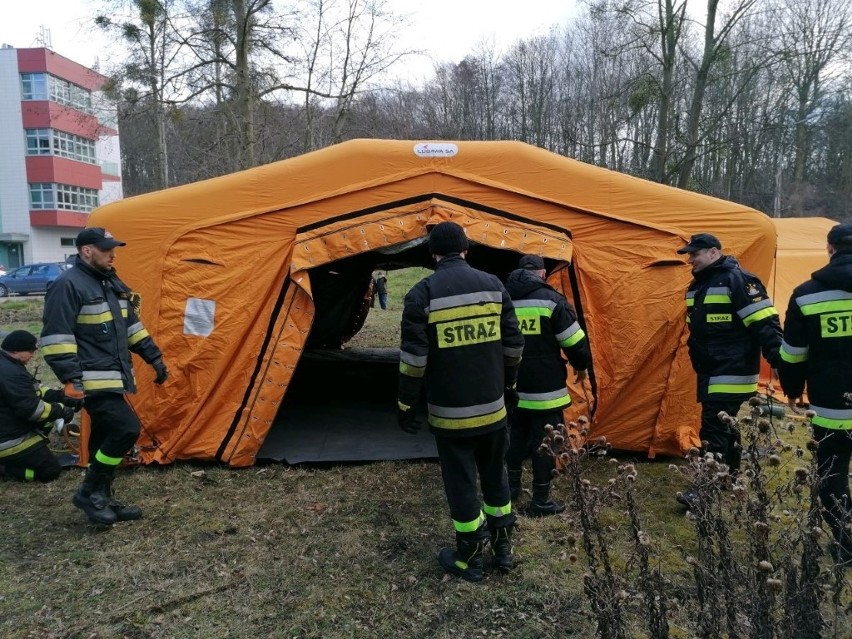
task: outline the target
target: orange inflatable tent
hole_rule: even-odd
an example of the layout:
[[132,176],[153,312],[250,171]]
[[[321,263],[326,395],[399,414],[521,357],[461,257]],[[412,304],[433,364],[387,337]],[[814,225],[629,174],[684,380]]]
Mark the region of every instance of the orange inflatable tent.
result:
[[811,217],[809,218],[771,218],[777,232],[777,252],[769,280],[767,284],[776,307],[783,322],[790,297],[795,287],[809,279],[813,272],[827,265],[829,258],[827,252],[827,233],[837,222],[827,218]]
[[[327,333],[341,313],[340,299],[360,300],[375,264],[430,264],[425,238],[431,225],[448,219],[463,225],[472,243],[469,259],[474,266],[500,274],[510,272],[523,252],[546,256],[553,284],[565,292],[578,307],[593,350],[592,384],[585,391],[594,407],[590,436],[604,435],[615,448],[653,455],[680,454],[697,443],[698,409],[695,399],[695,380],[685,349],[684,292],[692,276],[677,250],[693,232],[709,231],[720,237],[725,250],[766,281],[775,254],[775,230],[769,217],[741,205],[661,185],[585,164],[518,142],[432,142],[357,140],[239,173],[119,201],[93,211],[89,225],[106,227],[128,245],[117,251],[117,269],[124,280],[143,296],[141,313],[146,326],[164,352],[173,377],[163,387],[152,385],[149,366],[136,366],[140,392],[132,400],[147,429],[140,440],[141,462],[162,464],[181,459],[211,460],[237,467],[252,465],[285,397],[297,364],[322,325]],[[328,293],[327,276],[352,274],[352,288]],[[334,394],[334,379],[327,380],[329,394]]]

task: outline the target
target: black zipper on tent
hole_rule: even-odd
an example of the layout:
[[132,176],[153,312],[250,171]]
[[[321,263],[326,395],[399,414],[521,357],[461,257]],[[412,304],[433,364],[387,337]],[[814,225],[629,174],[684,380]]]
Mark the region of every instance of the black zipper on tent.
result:
[[[591,352],[591,341],[585,320],[582,302],[576,272],[572,261],[567,267],[575,309],[577,313],[578,322],[581,326],[589,341],[590,354]],[[590,402],[589,411],[589,418],[591,422],[596,411],[598,398],[597,391],[598,389],[594,372],[594,359],[591,358],[588,372],[588,378],[590,383],[592,396],[594,399],[594,404]]]
[[216,453],[215,457],[217,461],[226,463],[223,456],[228,445],[235,432],[248,403],[262,367],[263,359],[272,337],[273,329],[279,315],[291,283],[290,277],[287,276],[272,312],[261,349],[251,378],[239,407],[235,413],[234,419]]
[[[317,229],[327,225],[390,209],[426,201],[436,198],[442,199],[452,203],[517,221],[529,223],[531,218],[520,215],[459,198],[439,193],[431,193],[386,203],[333,217],[296,228],[298,232],[305,232]],[[556,225],[536,221],[535,225],[566,235],[569,239],[572,237],[570,231]]]

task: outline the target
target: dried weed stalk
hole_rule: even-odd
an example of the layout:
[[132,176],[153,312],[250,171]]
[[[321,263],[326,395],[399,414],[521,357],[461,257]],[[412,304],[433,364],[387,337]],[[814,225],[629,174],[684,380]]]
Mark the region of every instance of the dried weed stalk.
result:
[[558,461],[559,470],[567,479],[572,489],[572,498],[581,531],[588,569],[583,577],[584,591],[589,602],[597,625],[598,636],[604,639],[628,639],[628,621],[623,607],[628,596],[623,581],[614,569],[609,553],[608,533],[600,518],[600,513],[609,497],[609,491],[602,491],[583,476],[583,461],[590,456],[606,452],[606,441],[597,441],[585,446],[586,422],[578,424],[572,423],[567,426],[548,427],[539,453],[553,455]]
[[[630,636],[641,623],[648,638],[661,639],[670,637],[668,616],[673,608],[669,594],[674,590],[695,593],[682,599],[681,610],[696,636],[703,638],[802,639],[842,635],[851,606],[841,603],[848,584],[841,567],[825,568],[827,560],[822,548],[827,539],[823,526],[813,438],[803,447],[785,443],[772,420],[771,407],[756,399],[749,402],[749,414],[742,418],[721,414],[728,427],[741,431],[743,452],[742,469],[735,477],[719,457],[692,449],[687,456],[687,464],[672,464],[670,468],[688,481],[698,498],[687,514],[695,530],[694,552],[685,555],[693,583],[676,583],[673,572],[664,576],[643,526],[635,494],[636,466],[609,459],[617,472],[604,488],[593,485],[585,476],[590,458],[606,455],[609,447],[604,438],[587,441],[587,421],[549,428],[539,452],[556,456],[560,473],[567,481],[588,564],[583,584],[601,639],[621,639]],[[602,515],[609,509],[623,513],[625,503],[632,550],[625,566],[614,566],[610,553],[619,540],[615,535],[619,527],[602,524]],[[790,421],[786,426],[787,434],[795,434],[800,427]],[[827,593],[832,593],[833,610],[826,606]]]

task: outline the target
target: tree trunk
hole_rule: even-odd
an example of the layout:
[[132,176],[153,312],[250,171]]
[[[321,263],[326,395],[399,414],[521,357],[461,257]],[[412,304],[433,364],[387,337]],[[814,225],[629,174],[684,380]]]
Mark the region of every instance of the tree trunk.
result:
[[667,182],[667,167],[670,133],[670,115],[674,81],[675,59],[680,30],[679,22],[682,17],[684,6],[679,7],[677,16],[672,0],[662,0],[658,3],[660,34],[660,56],[662,68],[662,81],[660,90],[656,140],[653,147],[650,168],[650,177],[654,180],[661,183]]

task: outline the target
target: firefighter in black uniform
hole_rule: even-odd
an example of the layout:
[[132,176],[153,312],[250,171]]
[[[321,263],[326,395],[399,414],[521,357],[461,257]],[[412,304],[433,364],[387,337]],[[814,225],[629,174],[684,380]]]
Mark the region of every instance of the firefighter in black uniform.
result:
[[[692,235],[689,243],[676,252],[687,255],[694,279],[686,292],[686,319],[690,332],[688,340],[689,355],[697,377],[697,397],[702,406],[700,440],[707,445],[705,451],[720,455],[732,474],[737,474],[742,456],[738,429],[729,427],[717,417],[721,411],[735,417],[743,402],[757,393],[761,351],[771,366],[776,369],[780,360],[781,330],[778,313],[764,287],[757,277],[741,268],[735,258],[722,254],[720,241],[710,233]],[[690,508],[694,506],[695,494],[690,488],[678,495],[678,501]]]
[[[399,391],[399,426],[407,432],[416,432],[418,425],[414,407],[418,403],[422,381],[426,384],[429,428],[436,438],[445,490],[456,533],[456,549],[444,548],[437,559],[445,570],[472,582],[483,579],[483,550],[490,537],[495,564],[504,573],[512,568],[511,532],[514,521],[504,459],[508,445],[507,406],[517,402],[515,384],[524,344],[509,295],[497,277],[471,268],[465,260],[469,244],[462,228],[451,221],[435,225],[429,236],[429,249],[437,263],[434,273],[414,286],[406,296],[402,318]],[[482,489],[482,502],[477,489],[477,474]]]
[[0,345],[0,419],[0,475],[22,480],[48,482],[57,478],[61,471],[61,465],[48,447],[48,435],[56,420],[62,419],[69,423],[74,417],[74,409],[62,404],[63,394],[61,390],[42,387],[36,378],[25,368],[37,349],[37,338],[25,330],[15,330],[8,334]]
[[102,227],[83,229],[76,238],[78,253],[74,266],[61,274],[48,291],[45,301],[41,347],[45,359],[63,385],[66,401],[85,407],[91,419],[91,430],[88,445],[90,464],[82,484],[73,497],[73,503],[95,523],[108,524],[142,517],[142,509],[117,502],[112,495],[114,471],[137,441],[141,426],[138,418],[124,397],[124,393],[133,393],[136,389],[130,352],[136,353],[156,371],[156,384],[164,383],[169,375],[160,351],[138,318],[131,290],[118,278],[113,267],[116,246],[125,246]]
[[506,288],[512,299],[525,342],[523,360],[519,369],[517,387],[520,402],[510,417],[510,444],[507,456],[508,476],[512,502],[520,497],[523,459],[531,456],[533,476],[532,499],[526,511],[529,516],[545,516],[564,511],[564,506],[550,498],[550,484],[555,464],[552,456],[537,453],[545,434],[545,426],[563,423],[563,411],[572,401],[566,386],[566,363],[562,356],[563,352],[576,372],[576,381],[585,380],[590,362],[590,348],[584,332],[577,321],[576,312],[563,296],[545,282],[546,272],[543,259],[537,255],[524,255],[519,262],[519,268],[510,274],[506,282]]
[[819,444],[816,454],[820,481],[820,497],[826,520],[831,527],[836,544],[831,546],[832,555],[839,563],[848,564],[852,561],[852,536],[847,526],[850,522],[850,496],[848,479],[852,446],[852,405],[847,394],[852,393],[852,379],[848,373],[852,360],[852,223],[836,225],[827,233],[829,264],[811,275],[811,279],[794,289],[787,310],[779,369],[781,386],[794,410],[806,387],[810,409],[816,413],[812,420],[814,438]]

